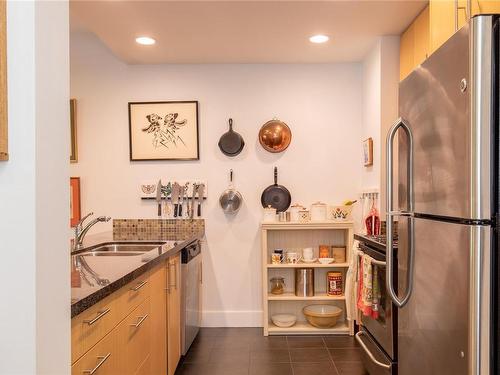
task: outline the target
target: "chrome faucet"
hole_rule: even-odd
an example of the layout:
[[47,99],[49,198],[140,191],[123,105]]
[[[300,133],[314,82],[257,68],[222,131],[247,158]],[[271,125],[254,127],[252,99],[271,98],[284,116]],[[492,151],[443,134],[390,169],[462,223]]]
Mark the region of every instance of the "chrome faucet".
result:
[[91,221],[84,227],[83,226],[84,221],[89,217],[93,215],[93,211],[82,218],[75,227],[74,250],[80,250],[83,246],[83,240],[86,234],[91,227],[99,222],[105,222],[109,221],[112,217],[100,216],[96,218]]

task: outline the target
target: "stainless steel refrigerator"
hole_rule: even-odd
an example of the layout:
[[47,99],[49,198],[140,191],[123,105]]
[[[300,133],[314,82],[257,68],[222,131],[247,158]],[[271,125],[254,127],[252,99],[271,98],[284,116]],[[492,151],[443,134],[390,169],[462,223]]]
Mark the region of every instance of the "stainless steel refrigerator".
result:
[[[496,361],[498,336],[497,283],[498,271],[496,255],[497,245],[499,157],[498,135],[499,131],[499,16],[476,16],[400,84],[399,106],[400,118],[391,129],[387,137],[387,258],[386,276],[388,292],[398,309],[397,363],[399,375],[486,375],[499,373]],[[396,261],[393,262],[391,240],[392,222],[397,219],[399,239]],[[397,277],[392,276],[393,267],[398,267]]]

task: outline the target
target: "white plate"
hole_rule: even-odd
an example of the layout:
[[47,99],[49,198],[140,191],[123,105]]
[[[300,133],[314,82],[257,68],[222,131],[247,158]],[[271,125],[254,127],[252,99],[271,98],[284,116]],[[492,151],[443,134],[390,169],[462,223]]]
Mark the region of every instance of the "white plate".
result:
[[302,259],[301,261],[304,263],[313,263],[317,261],[317,258],[314,258],[310,260]]

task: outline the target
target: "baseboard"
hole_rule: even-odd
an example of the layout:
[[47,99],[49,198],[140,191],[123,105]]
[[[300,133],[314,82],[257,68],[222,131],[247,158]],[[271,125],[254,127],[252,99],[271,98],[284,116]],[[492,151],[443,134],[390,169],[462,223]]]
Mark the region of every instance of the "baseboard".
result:
[[205,327],[262,327],[262,311],[202,311],[202,326]]

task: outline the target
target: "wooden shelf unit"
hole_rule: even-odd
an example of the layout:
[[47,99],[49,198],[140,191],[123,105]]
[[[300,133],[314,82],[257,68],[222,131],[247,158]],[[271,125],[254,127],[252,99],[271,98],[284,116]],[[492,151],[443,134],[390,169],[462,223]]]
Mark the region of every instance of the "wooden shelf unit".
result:
[[[346,273],[349,267],[353,240],[353,221],[330,221],[326,222],[294,223],[285,222],[261,223],[263,278],[263,323],[265,336],[272,335],[316,334],[320,335],[337,334],[354,335],[354,324],[346,320],[345,296],[327,296],[326,291],[326,273],[331,270],[341,271],[344,276],[344,288]],[[306,247],[313,247],[317,258],[318,247],[321,244],[333,246],[346,246],[346,262],[326,264],[316,263],[281,264],[271,264],[271,254],[274,249],[280,248],[289,251],[300,251]],[[319,329],[312,326],[307,322],[302,312],[304,305],[326,303],[338,306],[343,309],[343,313],[335,327],[328,329]],[[315,275],[315,295],[310,297],[299,297],[294,294],[294,273],[295,268],[313,268]],[[271,320],[271,316],[278,313],[292,313],[296,315],[298,320],[294,327],[281,328],[274,325]],[[285,277],[285,293],[278,295],[270,294],[270,279],[277,276]]]

